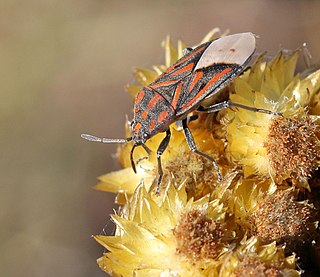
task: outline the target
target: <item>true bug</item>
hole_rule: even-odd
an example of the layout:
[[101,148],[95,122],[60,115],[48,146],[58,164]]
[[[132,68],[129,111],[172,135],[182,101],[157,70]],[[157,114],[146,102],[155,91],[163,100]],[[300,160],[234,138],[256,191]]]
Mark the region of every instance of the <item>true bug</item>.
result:
[[236,107],[246,109],[253,111],[279,115],[278,113],[246,106],[228,101],[216,103],[208,107],[201,106],[203,100],[218,94],[220,90],[242,72],[255,51],[255,36],[249,32],[226,36],[210,42],[207,42],[193,49],[187,49],[185,55],[181,58],[164,72],[154,81],[140,90],[135,97],[134,110],[134,117],[131,125],[132,133],[131,137],[123,139],[116,139],[100,138],[82,133],[83,138],[92,141],[107,143],[126,143],[130,141],[134,143],[130,156],[132,168],[136,173],[136,168],[133,159],[133,154],[135,147],[141,145],[149,155],[150,151],[145,144],[149,138],[160,132],[166,132],[166,135],[160,144],[157,151],[158,173],[158,179],[156,192],[159,193],[159,187],[163,173],[161,163],[161,156],[167,147],[169,142],[171,133],[169,125],[181,119],[186,140],[190,148],[190,150],[206,158],[211,161],[218,175],[218,180],[222,179],[218,166],[214,159],[206,154],[199,151],[188,127],[188,114],[193,111],[210,112],[215,112],[228,107]]

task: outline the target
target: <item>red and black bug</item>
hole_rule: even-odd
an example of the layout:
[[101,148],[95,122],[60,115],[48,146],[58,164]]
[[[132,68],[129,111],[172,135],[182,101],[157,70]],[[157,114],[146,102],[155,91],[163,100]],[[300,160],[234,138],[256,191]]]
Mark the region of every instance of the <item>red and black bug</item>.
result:
[[136,172],[135,164],[133,160],[133,152],[136,146],[142,145],[149,155],[150,151],[145,144],[148,139],[160,132],[166,132],[166,135],[160,144],[157,151],[158,175],[157,192],[159,192],[159,187],[163,173],[161,163],[161,156],[167,147],[169,142],[171,133],[169,126],[174,122],[181,120],[186,140],[190,148],[190,150],[206,158],[211,161],[217,173],[219,181],[222,179],[218,166],[214,159],[206,154],[199,151],[196,146],[195,142],[188,126],[188,114],[193,111],[209,112],[215,112],[225,108],[232,107],[242,108],[254,111],[272,114],[279,114],[269,111],[246,106],[228,101],[216,103],[208,107],[201,106],[203,100],[219,93],[219,91],[243,71],[249,61],[255,50],[255,36],[249,32],[226,36],[210,42],[207,42],[193,49],[186,49],[186,54],[164,72],[154,81],[140,90],[136,96],[134,106],[134,117],[131,125],[132,131],[132,136],[125,139],[116,139],[100,138],[85,134],[80,135],[87,140],[106,143],[125,143],[133,140],[134,144],[131,151],[131,162],[133,170]]

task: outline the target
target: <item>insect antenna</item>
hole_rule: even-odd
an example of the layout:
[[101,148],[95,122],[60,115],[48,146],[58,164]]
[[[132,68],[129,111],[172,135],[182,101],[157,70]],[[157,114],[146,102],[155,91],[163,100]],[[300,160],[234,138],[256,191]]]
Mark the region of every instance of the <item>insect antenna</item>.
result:
[[100,138],[92,135],[86,134],[81,134],[81,138],[85,139],[89,141],[105,143],[126,143],[132,140],[132,137],[127,138],[123,139],[118,139]]

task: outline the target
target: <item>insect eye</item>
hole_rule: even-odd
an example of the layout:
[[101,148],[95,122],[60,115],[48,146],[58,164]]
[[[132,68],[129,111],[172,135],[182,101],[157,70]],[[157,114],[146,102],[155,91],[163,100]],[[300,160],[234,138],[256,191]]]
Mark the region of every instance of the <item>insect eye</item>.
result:
[[144,133],[143,136],[146,140],[147,139],[149,138],[149,135],[146,133]]

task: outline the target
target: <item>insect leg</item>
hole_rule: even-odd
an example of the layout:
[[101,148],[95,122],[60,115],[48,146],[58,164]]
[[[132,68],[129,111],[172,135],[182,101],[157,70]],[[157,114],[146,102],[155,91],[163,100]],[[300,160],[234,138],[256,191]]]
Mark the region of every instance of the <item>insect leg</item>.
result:
[[147,156],[142,157],[137,160],[136,161],[137,166],[141,161],[142,161],[149,158],[150,154],[151,154],[151,150],[144,144],[141,145],[147,153]]
[[188,117],[187,118],[187,124],[193,121],[198,119],[199,116],[196,114],[193,115]]
[[270,111],[270,110],[263,109],[259,109],[257,108],[244,105],[228,101],[224,101],[224,102],[217,103],[212,105],[208,107],[204,107],[200,106],[198,109],[198,111],[203,112],[210,113],[219,111],[226,108],[233,107],[245,109],[250,111],[263,113],[268,114],[270,114],[278,116],[282,116],[282,113]]
[[161,162],[161,156],[167,147],[170,140],[171,134],[171,132],[169,128],[166,132],[166,136],[165,137],[161,142],[157,150],[157,154],[158,170],[158,178],[156,190],[156,194],[159,194],[159,192],[161,180],[163,176],[163,172]]
[[137,173],[135,164],[133,158],[133,153],[136,146],[137,145],[133,145],[133,146],[130,152],[130,158],[131,166],[134,172]]
[[[198,117],[198,114],[193,114],[195,115],[189,116],[187,118],[187,124],[188,124],[193,121],[197,119],[198,119],[199,115]],[[179,129],[182,128],[182,121],[178,120],[180,121],[176,121],[175,125],[176,123],[176,125]]]
[[[133,155],[134,150],[137,145],[133,145],[133,146],[130,153],[130,158],[131,166],[134,172],[137,173],[136,166],[134,162]],[[137,166],[139,162],[144,159],[149,158],[151,151],[145,144],[140,145],[142,146],[147,153],[148,156],[144,157],[141,158],[136,161]]]
[[215,170],[216,170],[218,177],[218,181],[220,181],[222,180],[222,176],[216,162],[213,158],[206,154],[199,151],[196,146],[194,139],[190,130],[187,125],[187,118],[186,118],[182,120],[182,123],[185,136],[187,142],[191,151],[211,161]]

